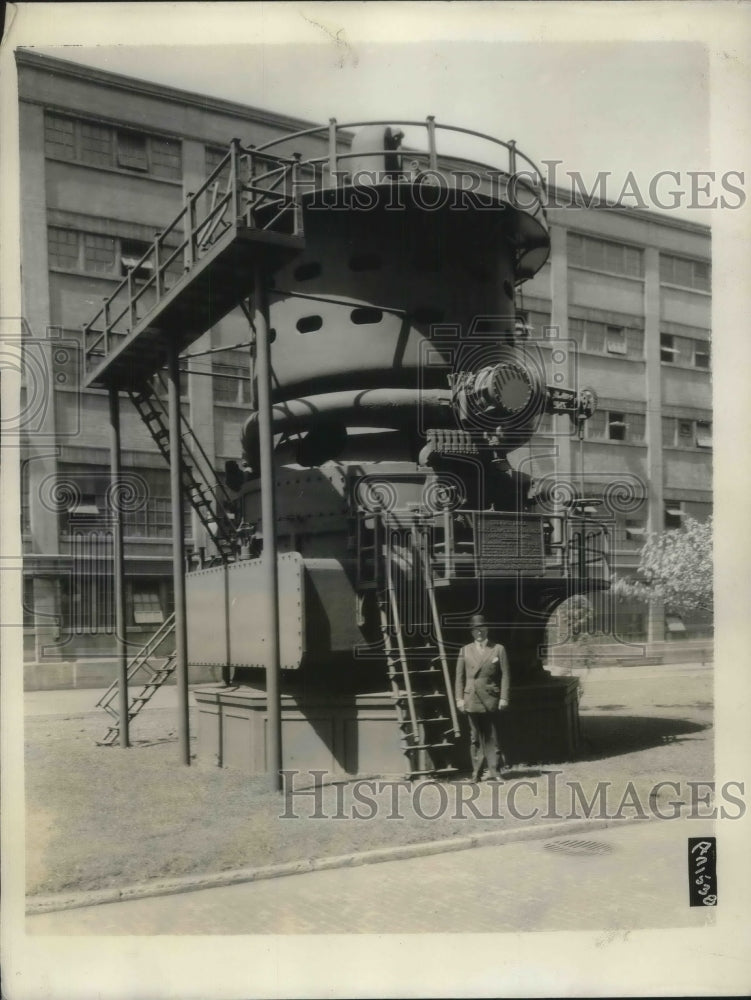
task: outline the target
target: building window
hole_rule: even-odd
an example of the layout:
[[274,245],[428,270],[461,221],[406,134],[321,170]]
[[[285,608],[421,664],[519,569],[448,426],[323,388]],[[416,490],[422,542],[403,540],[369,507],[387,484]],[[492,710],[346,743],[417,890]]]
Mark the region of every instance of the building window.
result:
[[[58,227],[48,227],[48,261],[50,267],[114,277],[125,277],[131,269],[135,268],[135,279],[145,281],[151,277],[154,268],[153,255],[136,267],[152,246],[149,242],[101,234],[83,233]],[[183,273],[181,260],[177,257],[162,271],[163,287],[169,288]],[[161,252],[161,261],[165,260],[172,250],[165,246]]]
[[150,136],[151,170],[157,176],[178,180],[182,178],[182,147],[180,142],[176,140]]
[[710,449],[712,448],[712,426],[711,422],[701,421],[696,421],[696,447]]
[[625,414],[618,412],[610,412],[608,415],[608,438],[611,440],[624,441],[626,438],[626,429]]
[[643,330],[632,327],[625,327],[607,324],[602,322],[571,317],[569,321],[569,332],[583,350],[589,353],[619,355],[634,360],[643,359],[644,339]]
[[[226,158],[229,152],[229,147],[217,147],[205,146],[205,171],[208,178],[219,166],[222,161]],[[222,182],[226,182],[229,171],[229,161],[215,180]]]
[[120,274],[125,277],[132,269],[134,278],[141,280],[147,280],[153,272],[153,259],[141,260],[149,250],[151,245],[147,242],[127,239],[120,239]]
[[617,411],[610,411],[600,410],[595,413],[585,424],[587,438],[591,440],[601,440],[618,441],[635,444],[643,443],[645,431],[645,414]]
[[675,339],[672,335],[666,334],[660,334],[660,358],[661,362],[673,363],[677,352],[675,345]]
[[709,292],[711,283],[711,269],[709,263],[665,254],[660,254],[660,278],[661,282]]
[[633,277],[643,277],[643,255],[641,249],[576,233],[568,232],[568,260],[571,265],[596,270]]
[[643,521],[639,519],[627,518],[625,522],[625,541],[637,543],[640,545],[644,543],[646,536],[647,530]]
[[606,349],[608,353],[612,354],[627,355],[627,348],[625,330],[623,327],[606,326]]
[[706,370],[710,369],[710,345],[709,341],[694,341],[694,367]]
[[708,370],[710,366],[710,344],[708,340],[699,340],[694,338],[661,333],[660,338],[660,358],[662,362],[686,367],[690,367]]
[[96,273],[111,273],[115,270],[116,252],[116,240],[112,237],[86,233],[83,238],[84,250],[84,270]]
[[87,165],[119,169],[142,174],[146,173],[156,177],[178,180],[182,177],[182,145],[179,140],[106,125],[47,112],[45,116],[45,152],[48,157],[65,159]]
[[85,163],[98,166],[112,166],[113,134],[110,128],[87,122],[80,122],[80,160]]
[[662,418],[663,435],[662,442],[664,447],[695,448],[712,449],[712,423],[708,421],[695,421],[691,419],[669,418]]
[[681,503],[677,501],[665,501],[664,506],[664,527],[668,530],[678,529],[682,527],[683,512]]
[[214,376],[212,380],[214,401],[218,403],[227,403],[248,404],[250,400],[249,353],[233,352],[227,351],[218,356],[222,359],[212,361],[212,372]]
[[169,495],[164,496],[150,495],[145,502],[138,510],[125,512],[123,516],[123,531],[126,536],[156,538],[170,538],[172,529],[171,504]]
[[678,445],[684,447],[692,447],[694,442],[694,427],[692,421],[678,420]]
[[79,235],[76,231],[57,227],[48,227],[48,246],[49,266],[70,269],[79,269]]
[[160,624],[164,622],[165,617],[159,585],[155,583],[140,584],[135,580],[132,585],[132,595],[131,599],[132,611],[132,622],[137,625],[144,624]]
[[56,115],[45,114],[45,150],[47,155],[70,160],[75,159],[75,133],[73,120]]
[[144,172],[148,171],[148,149],[146,136],[140,133],[118,130],[116,134],[117,144],[117,165],[124,168]]

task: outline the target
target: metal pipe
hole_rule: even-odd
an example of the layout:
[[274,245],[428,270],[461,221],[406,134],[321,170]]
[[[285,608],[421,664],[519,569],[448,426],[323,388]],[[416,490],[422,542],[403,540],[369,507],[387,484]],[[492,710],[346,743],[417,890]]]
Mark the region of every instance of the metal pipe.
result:
[[185,582],[184,537],[184,516],[182,490],[182,449],[178,349],[176,342],[172,338],[169,342],[168,369],[168,400],[171,498],[172,516],[172,542],[175,630],[176,671],[178,703],[178,740],[180,760],[186,765],[190,766],[189,702],[187,656],[187,616]]
[[256,369],[258,388],[258,426],[260,457],[262,532],[263,541],[262,560],[264,587],[266,598],[266,621],[263,631],[267,637],[266,679],[267,707],[267,741],[266,754],[269,785],[275,791],[281,788],[282,749],[281,726],[278,587],[275,497],[275,477],[273,459],[273,436],[271,394],[271,375],[268,310],[264,271],[258,262],[255,267],[253,303],[254,307],[253,324],[256,340]]
[[114,386],[109,387],[110,456],[110,503],[113,520],[113,563],[115,618],[118,665],[119,742],[122,748],[129,748],[129,707],[125,602],[123,528],[121,511],[122,491],[121,444],[118,389]]
[[[272,433],[308,428],[323,419],[336,417],[354,426],[382,426],[397,429],[413,426],[419,408],[425,417],[429,416],[432,426],[454,426],[455,417],[450,390],[442,389],[359,389],[343,390],[276,403],[270,411]],[[259,411],[251,414],[244,425],[242,435],[243,446],[246,456],[251,455],[257,447],[260,430],[260,407]],[[260,362],[257,354],[256,361],[260,397]]]

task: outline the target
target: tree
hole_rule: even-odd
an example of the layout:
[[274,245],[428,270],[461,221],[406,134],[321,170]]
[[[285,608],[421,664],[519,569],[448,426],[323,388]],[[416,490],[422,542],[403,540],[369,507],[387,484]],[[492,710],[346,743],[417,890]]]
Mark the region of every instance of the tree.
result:
[[619,579],[613,589],[618,596],[646,601],[655,598],[664,601],[667,612],[683,616],[698,612],[712,614],[713,608],[712,517],[702,523],[686,516],[681,528],[650,535],[642,550],[636,579]]

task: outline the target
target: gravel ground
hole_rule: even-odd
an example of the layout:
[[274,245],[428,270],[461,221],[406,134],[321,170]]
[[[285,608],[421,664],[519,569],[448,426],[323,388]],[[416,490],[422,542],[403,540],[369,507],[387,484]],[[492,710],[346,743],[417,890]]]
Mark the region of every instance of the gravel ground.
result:
[[[466,835],[519,824],[544,823],[583,814],[572,786],[578,783],[587,801],[591,801],[599,781],[612,783],[603,791],[607,813],[633,816],[640,806],[649,811],[652,787],[659,781],[703,781],[712,779],[712,671],[669,667],[590,671],[582,677],[583,755],[574,762],[513,769],[502,787],[480,786],[475,811],[455,804],[470,797],[473,786],[456,784],[425,788],[416,811],[414,794],[401,795],[395,820],[391,789],[378,796],[378,814],[369,822],[352,815],[352,784],[324,789],[323,819],[312,819],[313,798],[294,801],[298,819],[282,819],[284,796],[268,791],[265,779],[202,764],[187,769],[179,763],[173,707],[145,709],[133,726],[134,749],[97,748],[107,719],[98,711],[80,711],[81,697],[60,699],[58,714],[31,714],[26,718],[27,888],[30,895],[118,886],[163,876],[210,872]],[[684,785],[679,795],[670,787],[656,800],[670,813],[669,801],[687,798]],[[451,807],[436,819],[428,819],[443,803],[446,792]],[[536,806],[539,814],[526,819]]]

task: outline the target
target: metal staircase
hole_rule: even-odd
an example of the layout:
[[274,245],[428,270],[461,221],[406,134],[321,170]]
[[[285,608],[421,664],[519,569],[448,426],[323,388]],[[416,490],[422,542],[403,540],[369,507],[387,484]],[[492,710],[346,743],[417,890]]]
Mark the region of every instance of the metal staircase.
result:
[[[131,721],[151,699],[156,692],[174,672],[176,661],[175,651],[171,651],[165,655],[157,657],[158,651],[175,633],[174,615],[170,615],[128,664],[127,673],[129,683],[141,674],[146,678],[141,690],[129,700],[128,717]],[[114,681],[96,704],[115,720],[115,724],[110,726],[105,736],[97,744],[103,746],[111,746],[117,743],[120,732],[120,718],[118,707],[112,704],[118,699],[118,681]],[[151,662],[155,656],[160,662],[157,667]]]
[[411,641],[402,624],[397,581],[395,577],[388,527],[386,531],[385,564],[385,587],[377,591],[381,630],[388,667],[388,674],[402,736],[403,749],[409,763],[408,778],[454,774],[458,771],[455,761],[456,741],[460,734],[455,702],[433,587],[432,572],[425,533],[415,524],[410,534],[410,551],[416,558],[412,564],[418,586],[424,590],[430,612],[434,642],[423,646]]
[[[201,523],[215,544],[222,561],[227,562],[234,558],[237,538],[235,526],[225,513],[225,507],[229,499],[223,485],[217,482],[215,473],[209,459],[185,416],[181,413],[182,482],[184,494],[189,500]],[[162,455],[169,465],[170,455],[168,418],[167,410],[156,392],[153,380],[143,384],[140,388],[128,390],[128,394]],[[154,378],[166,394],[166,384],[160,372]]]

